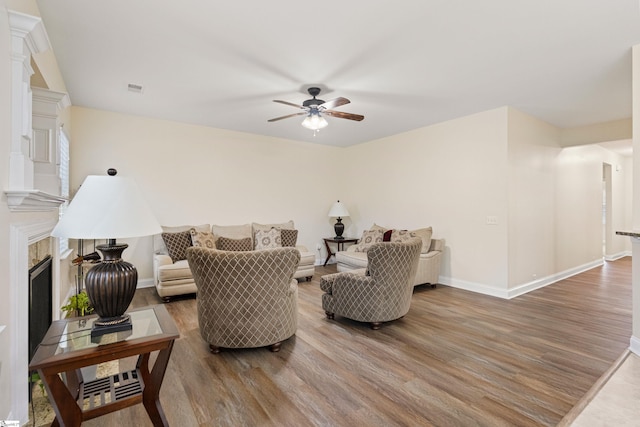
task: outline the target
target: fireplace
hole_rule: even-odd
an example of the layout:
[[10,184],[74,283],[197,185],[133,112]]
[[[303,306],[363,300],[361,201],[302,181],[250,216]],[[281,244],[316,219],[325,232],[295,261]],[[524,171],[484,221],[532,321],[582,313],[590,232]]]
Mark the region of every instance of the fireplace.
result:
[[29,313],[30,289],[29,272],[34,265],[33,256],[33,244],[44,240],[51,245],[51,256],[49,261],[51,272],[51,282],[50,290],[53,302],[49,306],[49,321],[58,319],[60,315],[59,307],[53,308],[61,300],[60,293],[59,272],[60,256],[56,241],[51,239],[50,234],[57,221],[55,218],[43,218],[10,224],[10,250],[9,271],[11,284],[10,291],[10,320],[8,328],[10,335],[10,345],[9,349],[11,365],[6,369],[11,372],[11,392],[12,419],[28,420],[28,398],[29,394],[28,373],[28,366],[32,349],[29,343]]
[[48,329],[52,322],[52,305],[53,301],[52,274],[52,255],[48,255],[29,270],[29,360],[32,359],[37,347],[44,337]]

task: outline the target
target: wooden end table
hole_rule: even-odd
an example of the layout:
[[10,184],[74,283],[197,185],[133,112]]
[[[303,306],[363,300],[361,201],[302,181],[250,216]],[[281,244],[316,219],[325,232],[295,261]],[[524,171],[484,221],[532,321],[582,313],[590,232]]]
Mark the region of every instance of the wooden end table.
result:
[[336,254],[330,249],[329,243],[333,243],[337,244],[336,252],[344,250],[344,243],[357,243],[358,238],[343,238],[339,239],[334,237],[330,238],[323,238],[324,242],[327,252],[327,257],[323,265],[326,266],[331,256]]
[[[159,400],[159,393],[174,342],[180,336],[176,325],[164,306],[158,305],[128,311],[133,325],[133,330],[106,334],[92,340],[90,334],[93,323],[98,316],[65,319],[53,322],[29,365],[29,370],[37,370],[43,382],[56,416],[51,426],[80,426],[81,422],[142,402],[154,426],[169,426]],[[84,382],[79,368],[125,358],[138,355],[136,369]],[[152,369],[148,369],[150,354],[157,350],[158,354]],[[65,373],[66,385],[61,378],[60,373]]]

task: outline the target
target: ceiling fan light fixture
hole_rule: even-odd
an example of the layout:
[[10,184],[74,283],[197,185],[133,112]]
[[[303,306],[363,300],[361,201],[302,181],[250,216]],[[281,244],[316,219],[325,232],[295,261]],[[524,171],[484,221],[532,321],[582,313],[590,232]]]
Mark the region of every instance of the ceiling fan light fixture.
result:
[[301,124],[304,127],[311,130],[319,130],[326,127],[328,123],[325,118],[321,116],[319,112],[312,112],[306,117]]

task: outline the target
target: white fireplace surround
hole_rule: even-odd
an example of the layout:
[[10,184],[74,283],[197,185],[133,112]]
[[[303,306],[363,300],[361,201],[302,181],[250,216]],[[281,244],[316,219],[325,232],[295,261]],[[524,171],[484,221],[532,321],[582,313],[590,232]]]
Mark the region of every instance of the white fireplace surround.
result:
[[[10,244],[11,250],[9,271],[10,275],[10,300],[11,304],[10,323],[8,328],[10,342],[12,382],[12,416],[20,421],[28,420],[28,365],[29,361],[28,336],[29,315],[28,311],[29,291],[28,273],[29,267],[28,251],[29,245],[50,237],[52,231],[57,222],[55,219],[44,219],[15,223],[10,226]],[[53,291],[53,301],[60,301],[59,261],[60,257],[59,249],[56,238],[52,245]],[[59,318],[59,311],[57,307],[52,307],[52,312],[55,320]]]

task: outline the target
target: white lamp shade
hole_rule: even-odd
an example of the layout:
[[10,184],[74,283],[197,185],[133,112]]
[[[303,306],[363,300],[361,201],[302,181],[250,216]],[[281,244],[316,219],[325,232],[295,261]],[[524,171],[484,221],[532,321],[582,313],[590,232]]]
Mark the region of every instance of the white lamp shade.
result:
[[125,238],[146,236],[161,233],[162,229],[146,202],[135,182],[130,178],[114,176],[88,176],[85,180],[70,204],[64,215],[52,231],[52,236],[79,239],[108,239]]
[[349,213],[345,205],[338,200],[338,201],[333,204],[329,212],[328,216],[331,217],[349,217]]

